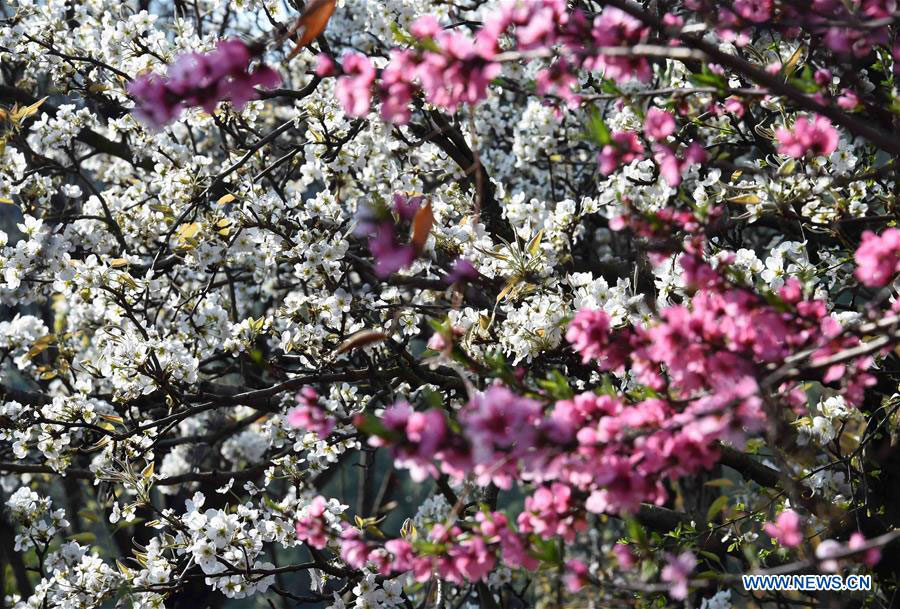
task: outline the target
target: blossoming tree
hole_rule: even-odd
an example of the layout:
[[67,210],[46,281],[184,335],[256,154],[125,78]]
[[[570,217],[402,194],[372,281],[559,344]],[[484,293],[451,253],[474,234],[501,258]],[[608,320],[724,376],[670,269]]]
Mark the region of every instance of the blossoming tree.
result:
[[[441,0],[265,2],[258,0],[20,0],[0,5],[0,208],[8,229],[0,234],[0,495],[0,577],[3,605],[21,609],[236,607],[570,607],[893,606],[898,596],[900,369],[898,156],[897,4],[890,0]],[[740,584],[740,574],[872,574],[875,585],[867,592],[748,592]]]

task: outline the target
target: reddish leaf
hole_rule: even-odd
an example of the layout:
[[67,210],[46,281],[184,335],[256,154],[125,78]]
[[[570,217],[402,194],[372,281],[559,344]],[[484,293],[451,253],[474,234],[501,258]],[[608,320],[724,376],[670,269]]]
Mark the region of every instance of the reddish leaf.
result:
[[381,332],[372,330],[362,330],[355,333],[342,342],[334,352],[335,356],[349,351],[353,349],[364,347],[381,342],[387,339],[387,335]]
[[429,201],[417,211],[413,219],[411,243],[417,254],[421,252],[427,240],[433,224],[434,218],[432,210],[431,202]]
[[308,45],[324,31],[336,7],[336,0],[311,0],[303,13],[291,29],[288,35],[292,35],[303,29],[295,46],[287,58],[288,60],[294,57],[300,50]]

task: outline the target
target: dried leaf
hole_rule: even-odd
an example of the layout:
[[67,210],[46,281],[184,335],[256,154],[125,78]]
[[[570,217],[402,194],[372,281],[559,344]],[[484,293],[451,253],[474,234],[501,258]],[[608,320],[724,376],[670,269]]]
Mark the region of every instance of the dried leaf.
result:
[[45,97],[30,105],[17,110],[14,114],[13,119],[17,123],[35,114],[39,108],[48,98]]
[[526,251],[532,256],[536,256],[540,251],[540,246],[543,234],[543,229],[541,229],[531,240],[526,247]]
[[381,342],[389,337],[384,333],[379,331],[369,330],[361,330],[343,341],[333,353],[337,355],[347,352],[353,349],[364,347]]
[[295,46],[287,58],[290,61],[298,52],[309,44],[323,32],[336,7],[336,0],[311,0],[306,9],[291,29],[288,35],[293,35],[302,29],[302,33],[299,37]]
[[755,195],[751,194],[746,194],[733,197],[727,199],[728,202],[738,204],[747,205],[751,205],[760,203],[761,201],[759,197]]
[[789,79],[797,68],[800,61],[803,57],[805,52],[804,48],[801,44],[795,51],[785,64],[783,70],[785,80]]
[[782,176],[786,176],[791,175],[794,171],[797,164],[795,159],[788,159],[780,165],[777,171],[777,175]]
[[231,224],[229,220],[222,218],[216,222],[215,227],[217,233],[223,236],[227,236],[230,234],[230,230]]
[[25,356],[26,361],[32,359],[47,349],[51,344],[55,342],[56,338],[55,334],[49,334],[38,339],[33,343],[31,348]]
[[224,205],[233,201],[236,199],[235,195],[231,194],[226,194],[217,200],[217,205]]
[[127,260],[123,258],[116,258],[108,260],[111,268],[120,268],[125,266],[129,264]]
[[411,243],[414,249],[417,253],[422,251],[427,240],[433,224],[434,218],[431,203],[429,202],[417,210],[412,223],[412,232]]
[[183,244],[194,238],[200,231],[201,227],[200,223],[195,222],[188,224],[179,227],[177,233],[178,238]]
[[13,202],[11,199],[0,197],[0,204],[12,204]]
[[506,285],[496,298],[496,303],[501,301],[523,280],[518,276],[514,276],[508,281]]
[[143,479],[148,480],[152,478],[154,474],[155,465],[154,462],[150,462],[144,469],[141,474]]

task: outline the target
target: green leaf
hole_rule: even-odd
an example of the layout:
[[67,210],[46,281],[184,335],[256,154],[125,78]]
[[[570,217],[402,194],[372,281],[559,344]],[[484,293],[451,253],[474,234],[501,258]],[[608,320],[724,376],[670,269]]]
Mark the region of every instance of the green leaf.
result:
[[601,147],[608,145],[612,142],[611,133],[608,127],[604,121],[601,114],[596,108],[591,108],[587,126],[587,134],[589,139],[597,145]]
[[722,495],[715,500],[710,506],[707,512],[707,521],[711,521],[727,506],[728,502],[728,498],[726,495]]
[[723,91],[727,86],[727,81],[724,76],[712,73],[704,65],[704,71],[699,74],[693,74],[689,76],[689,81],[693,84],[700,87],[714,87]]
[[380,437],[395,442],[402,439],[401,434],[395,431],[387,429],[377,417],[369,413],[365,413],[360,415],[354,420],[354,424],[358,430],[368,435]]
[[715,554],[711,552],[707,551],[700,551],[699,553],[703,556],[709,560],[721,565],[722,563],[721,559]]
[[556,541],[552,539],[545,539],[534,537],[532,539],[534,549],[533,551],[534,557],[542,562],[553,565],[557,565],[561,564],[561,558],[558,545]]
[[645,529],[636,519],[628,519],[626,526],[628,533],[630,539],[637,542],[641,545],[645,545],[647,537]]
[[564,400],[571,399],[574,394],[565,376],[561,374],[558,370],[552,370],[546,379],[538,379],[537,384],[544,390],[555,400]]

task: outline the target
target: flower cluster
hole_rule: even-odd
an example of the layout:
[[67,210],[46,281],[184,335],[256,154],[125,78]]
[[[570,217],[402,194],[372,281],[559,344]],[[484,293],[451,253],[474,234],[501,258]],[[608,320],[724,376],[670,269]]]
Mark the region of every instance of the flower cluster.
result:
[[228,100],[238,109],[257,97],[256,85],[274,89],[281,81],[281,77],[269,66],[260,66],[250,71],[249,64],[252,58],[251,50],[241,40],[226,40],[218,43],[214,51],[205,54],[191,53],[181,55],[168,69],[165,77],[154,73],[141,75],[129,84],[128,91],[136,100],[136,115],[153,127],[158,128],[176,120],[185,107],[198,106],[211,113],[221,100]]
[[333,417],[326,415],[318,404],[318,393],[311,386],[305,386],[297,395],[297,402],[301,405],[288,412],[287,423],[297,428],[315,433],[323,440],[327,438],[335,428],[336,421]]
[[510,34],[514,42],[514,49],[504,53],[527,53],[563,44],[571,57],[560,59],[538,73],[536,77],[538,93],[560,95],[571,106],[577,105],[579,97],[571,93],[577,69],[598,70],[617,82],[649,80],[650,70],[648,59],[605,54],[603,48],[639,44],[647,38],[650,30],[638,20],[615,8],[607,7],[591,23],[581,10],[569,11],[564,3],[557,0],[535,0],[527,2],[507,2],[486,21],[475,37],[452,30],[442,28],[437,18],[431,15],[420,17],[410,26],[410,33],[423,49],[418,51],[394,50],[380,80],[376,82],[374,67],[369,59],[359,54],[347,55],[342,62],[344,76],[338,78],[337,93],[347,114],[358,117],[366,113],[374,93],[382,99],[381,115],[386,121],[407,123],[410,116],[408,107],[416,92],[421,90],[429,103],[453,112],[462,104],[474,105],[486,98],[488,85],[501,73],[501,39]]
[[[899,268],[892,112],[897,90],[896,9],[888,0],[790,2],[775,0],[567,3],[561,0],[491,0],[459,4],[432,0],[310,0],[292,28],[291,4],[203,3],[185,15],[164,3],[25,1],[0,26],[0,62],[11,65],[0,87],[0,422],[0,482],[14,531],[5,591],[15,609],[85,609],[128,602],[141,609],[189,603],[194,585],[230,599],[263,596],[343,608],[524,606],[680,602],[702,578],[707,609],[728,607],[734,571],[797,564],[866,571],[900,522],[889,498],[896,496],[897,336],[887,311],[900,311],[890,286]],[[869,604],[890,604],[898,585],[880,570]],[[274,71],[287,40],[304,40]]]
[[877,287],[887,285],[900,268],[900,229],[890,228],[878,235],[868,230],[862,236],[862,240],[854,255],[857,266],[855,273],[856,277],[865,285]]

